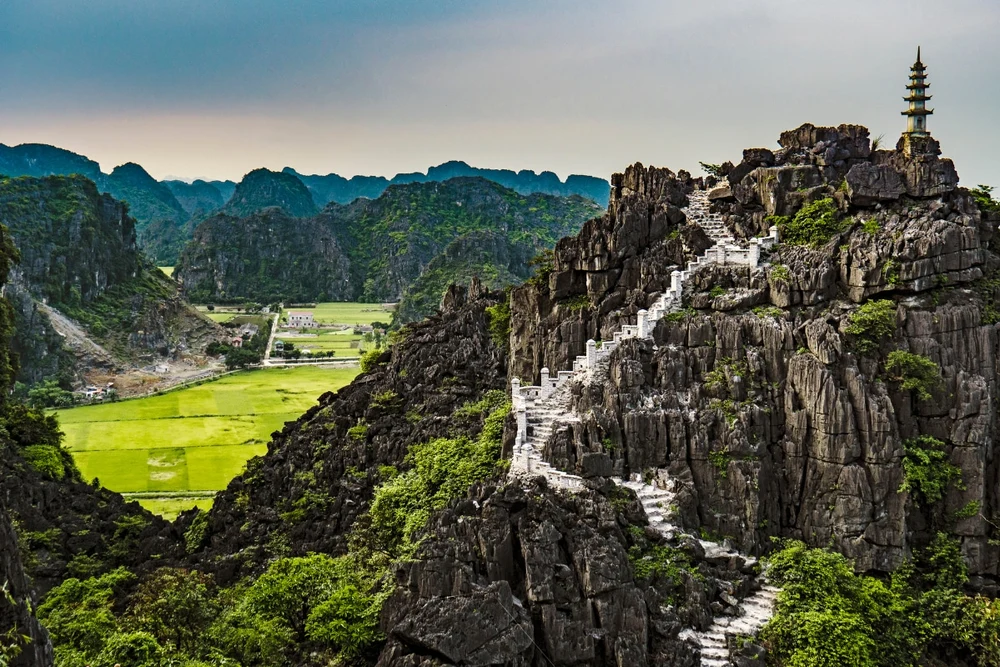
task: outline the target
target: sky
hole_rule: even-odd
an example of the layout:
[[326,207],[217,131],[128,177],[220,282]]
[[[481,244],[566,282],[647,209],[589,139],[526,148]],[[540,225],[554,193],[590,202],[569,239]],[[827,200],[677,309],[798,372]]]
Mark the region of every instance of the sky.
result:
[[776,147],[779,132],[803,124],[861,123],[893,144],[904,126],[904,87],[917,45],[922,45],[936,111],[928,125],[947,156],[955,159],[963,184],[1000,184],[1000,38],[1000,3],[995,0],[728,0],[169,0],[0,0],[0,144],[49,143],[87,155],[107,170],[132,160],[157,177],[235,179],[256,167],[293,167],[303,173],[394,175],[458,158],[476,166],[590,174],[607,178],[636,161],[698,172],[698,162],[739,161],[743,147]]

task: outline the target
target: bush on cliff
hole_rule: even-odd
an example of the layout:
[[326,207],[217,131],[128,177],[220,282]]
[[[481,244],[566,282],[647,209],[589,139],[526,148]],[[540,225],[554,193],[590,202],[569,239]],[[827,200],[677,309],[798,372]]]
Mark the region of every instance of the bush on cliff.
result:
[[464,493],[474,484],[488,479],[498,473],[504,421],[510,410],[509,400],[489,414],[478,438],[440,438],[412,446],[405,459],[412,467],[376,489],[369,514],[372,539],[395,556],[412,554],[418,543],[416,536],[426,523],[432,512],[443,508],[453,499]]
[[904,474],[904,483],[899,487],[899,492],[912,492],[923,503],[932,504],[940,501],[951,487],[962,488],[961,469],[949,462],[944,442],[930,436],[924,435],[904,441],[904,456],[902,463]]
[[769,216],[767,220],[769,224],[778,226],[780,242],[794,245],[802,245],[818,248],[826,244],[837,234],[845,229],[843,218],[832,198],[824,198],[804,205],[794,216]]
[[812,549],[797,541],[784,542],[781,549],[767,560],[768,578],[782,587],[774,616],[761,633],[775,664],[798,667],[838,667],[845,665],[864,667],[892,667],[922,664],[955,664],[996,665],[1000,655],[1000,601],[964,595],[962,588],[968,578],[959,543],[940,533],[927,548],[917,553],[915,560],[900,567],[888,581],[855,573],[853,563],[842,555],[822,549]]
[[893,380],[900,383],[900,388],[905,391],[915,391],[920,400],[929,400],[932,396],[932,391],[940,386],[942,381],[939,366],[927,357],[901,350],[895,350],[889,354],[886,363],[886,369]]
[[896,328],[896,304],[890,300],[876,300],[864,303],[853,313],[849,316],[848,324],[843,331],[856,338],[855,346],[860,352],[865,353],[877,350],[884,339],[892,337]]

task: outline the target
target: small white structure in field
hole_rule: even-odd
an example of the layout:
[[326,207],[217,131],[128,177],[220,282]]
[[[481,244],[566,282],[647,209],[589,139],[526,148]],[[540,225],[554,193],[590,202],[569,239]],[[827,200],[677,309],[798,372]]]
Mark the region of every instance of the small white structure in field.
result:
[[317,326],[314,321],[312,312],[300,311],[290,311],[288,314],[288,326],[292,328],[311,328]]

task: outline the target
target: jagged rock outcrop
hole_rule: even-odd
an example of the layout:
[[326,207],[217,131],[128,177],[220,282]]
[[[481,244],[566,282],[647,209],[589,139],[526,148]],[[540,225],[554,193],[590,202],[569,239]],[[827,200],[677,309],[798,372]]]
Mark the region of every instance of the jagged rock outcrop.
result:
[[717,597],[734,601],[752,585],[753,564],[738,558],[707,555],[698,542],[689,538],[677,547],[692,562],[691,569],[680,568],[672,585],[660,579],[636,578],[629,555],[648,540],[659,541],[655,532],[641,527],[646,518],[635,496],[621,489],[614,504],[604,495],[616,488],[605,480],[594,479],[593,489],[572,495],[553,491],[541,478],[528,482],[512,481],[499,488],[482,488],[435,518],[428,527],[428,537],[413,561],[397,565],[397,590],[384,607],[382,623],[389,638],[378,663],[379,667],[439,665],[563,665],[688,667],[698,663],[694,648],[679,637],[682,627],[708,627],[714,612],[721,609]]
[[[611,456],[614,473],[623,476],[663,467],[682,485],[677,508],[686,526],[728,536],[746,553],[762,553],[771,536],[793,537],[850,555],[860,570],[890,572],[940,528],[958,533],[977,585],[993,591],[1000,551],[996,545],[1000,467],[991,444],[998,426],[995,394],[998,375],[995,276],[1000,259],[989,250],[998,219],[981,211],[957,183],[953,166],[934,152],[872,151],[865,127],[819,128],[807,125],[781,135],[781,150],[752,149],[728,174],[730,192],[710,198],[736,239],[745,239],[787,222],[768,216],[793,216],[807,203],[829,197],[843,222],[841,231],[815,247],[779,244],[762,270],[713,265],[691,275],[684,311],[657,324],[652,341],[628,341],[611,353],[608,382],[575,397],[576,411],[588,417],[578,426],[555,433],[544,455],[560,469],[582,471],[585,457],[599,451]],[[608,215],[559,245],[548,284],[522,286],[512,294],[511,374],[533,384],[541,368],[568,369],[588,338],[601,339],[653,302],[668,284],[670,272],[689,258],[687,242],[666,253],[672,230],[686,226],[670,208],[682,203],[684,188],[704,185],[638,166],[616,178]],[[939,438],[964,481],[931,508],[904,490],[903,443],[919,435]],[[873,298],[891,300],[897,307],[895,332],[874,351],[861,348],[847,328],[860,303]],[[886,355],[895,348],[923,355],[939,365],[942,380],[930,400],[921,400],[886,370]],[[589,303],[581,310],[566,308],[564,298],[585,294]],[[670,222],[657,226],[657,212]]]
[[17,539],[2,502],[0,502],[0,583],[0,641],[4,645],[0,650],[0,656],[8,646],[13,646],[17,652],[9,663],[10,667],[50,667],[53,663],[53,649],[47,633],[35,617],[34,610],[37,606],[37,599],[22,566]]

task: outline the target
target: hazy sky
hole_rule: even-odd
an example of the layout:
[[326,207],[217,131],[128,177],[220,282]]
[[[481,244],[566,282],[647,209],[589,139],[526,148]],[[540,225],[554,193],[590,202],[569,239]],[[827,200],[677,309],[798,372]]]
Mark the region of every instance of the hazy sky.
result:
[[251,168],[292,166],[305,173],[396,174],[459,158],[476,165],[610,176],[634,161],[695,170],[699,161],[738,160],[744,146],[773,146],[779,132],[808,121],[817,124],[861,123],[893,143],[904,126],[902,95],[917,43],[922,44],[936,110],[929,127],[956,162],[964,184],[1000,183],[1000,38],[1000,3],[995,0],[745,0],[508,0],[0,0],[0,143],[47,142],[88,155],[108,170],[125,161],[138,161],[154,175],[237,179]]

